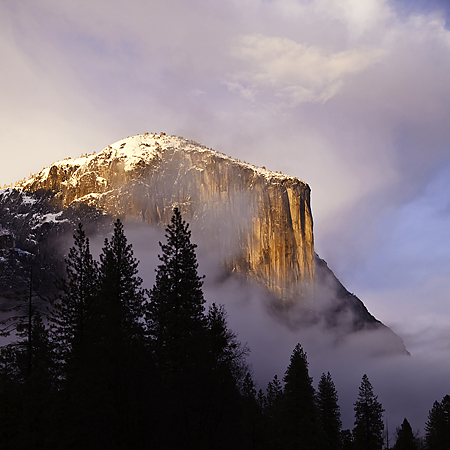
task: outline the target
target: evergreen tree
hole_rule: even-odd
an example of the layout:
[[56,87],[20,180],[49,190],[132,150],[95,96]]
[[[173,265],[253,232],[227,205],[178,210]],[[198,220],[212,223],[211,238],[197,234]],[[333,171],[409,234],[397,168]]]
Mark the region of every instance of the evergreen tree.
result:
[[[95,322],[91,361],[95,379],[90,388],[96,398],[91,410],[98,412],[91,423],[101,429],[103,434],[97,433],[96,439],[103,440],[102,446],[106,448],[128,449],[136,447],[137,443],[142,437],[141,414],[146,407],[141,393],[146,354],[145,350],[143,322],[145,291],[141,288],[142,280],[138,275],[138,262],[133,254],[132,245],[128,243],[122,222],[118,218],[114,225],[113,234],[110,239],[105,239],[98,268],[98,296],[93,313]],[[96,429],[90,424],[92,436]]]
[[[70,248],[66,262],[67,279],[61,281],[60,286],[62,293],[60,300],[54,304],[51,318],[53,339],[56,344],[58,358],[61,365],[72,364],[71,370],[73,371],[82,366],[93,337],[89,332],[89,326],[91,330],[96,326],[94,314],[95,303],[97,299],[97,286],[98,276],[97,265],[90,252],[89,240],[86,235],[80,222],[74,236],[74,246]],[[61,370],[62,379],[66,378],[65,370]]]
[[255,384],[249,371],[246,373],[242,387],[243,417],[243,424],[245,431],[245,437],[244,441],[246,449],[258,449],[261,437],[260,434],[261,412],[257,400],[257,394]]
[[428,420],[425,427],[426,433],[425,437],[427,446],[429,450],[448,450],[450,447],[450,396],[446,395],[440,403],[435,401],[432,408],[429,412]]
[[297,344],[290,359],[290,363],[283,379],[285,383],[283,404],[281,413],[283,422],[284,448],[289,450],[294,449],[299,450],[303,449],[307,450],[311,450],[319,447],[319,434],[317,418],[317,411],[315,401],[315,392],[312,383],[312,379],[309,375],[307,358],[306,354],[300,344]]
[[381,450],[383,445],[383,439],[382,434],[384,427],[382,417],[383,411],[382,406],[377,399],[378,397],[374,395],[372,386],[366,374],[364,373],[359,391],[358,398],[354,405],[355,415],[355,427],[353,431],[355,450]]
[[340,435],[342,423],[340,416],[340,409],[338,405],[338,398],[334,383],[329,372],[326,375],[323,373],[318,385],[317,402],[319,421],[322,432],[322,445],[328,449],[339,449],[341,446],[340,439]]
[[150,292],[146,316],[147,333],[158,364],[159,382],[164,396],[159,414],[158,434],[161,445],[166,448],[218,449],[239,448],[245,437],[242,425],[246,420],[240,390],[247,367],[244,359],[249,350],[238,341],[236,335],[228,328],[224,306],[212,304],[206,315],[202,290],[203,278],[198,275],[198,265],[195,251],[196,245],[191,242],[191,232],[188,225],[182,218],[178,209],[174,207],[174,213],[166,230],[166,244],[160,244],[162,253],[159,257],[161,262],[156,271],[156,281]]
[[227,371],[233,378],[235,383],[239,386],[241,386],[248,371],[248,367],[246,360],[249,350],[247,346],[242,344],[237,338],[237,336],[233,331],[229,329],[227,322],[227,314],[223,305],[218,305],[214,303],[208,307],[206,319],[208,345],[210,354],[212,368],[216,371],[221,371],[224,375]]
[[157,267],[155,286],[151,289],[147,317],[148,331],[156,346],[160,364],[160,369],[168,373],[172,373],[182,370],[184,366],[194,364],[200,358],[204,358],[207,351],[206,343],[207,327],[202,286],[203,282],[197,271],[198,265],[195,251],[196,245],[190,242],[191,232],[188,225],[182,218],[178,208],[174,208],[174,213],[166,230],[167,244],[159,244],[163,254],[158,256],[162,264]]
[[61,293],[60,298],[54,304],[50,318],[51,326],[51,335],[55,351],[59,384],[58,400],[60,409],[57,415],[57,424],[55,428],[60,432],[59,439],[67,449],[80,447],[93,448],[89,445],[95,446],[94,427],[101,435],[101,429],[97,417],[102,413],[98,398],[103,391],[103,386],[97,387],[103,381],[99,379],[99,366],[102,362],[96,351],[98,339],[98,328],[101,324],[100,317],[98,278],[98,267],[91,254],[89,241],[80,222],[74,234],[74,244],[69,250],[66,260],[66,278],[59,282]]
[[138,261],[133,255],[132,245],[128,244],[122,222],[118,218],[114,225],[114,232],[110,240],[106,239],[100,257],[98,278],[99,298],[99,309],[98,314],[104,327],[103,334],[100,338],[109,346],[112,342],[107,343],[107,339],[119,340],[116,344],[123,340],[130,341],[141,336],[142,327],[140,323],[144,313],[144,291],[141,287],[143,281],[138,275]]
[[410,424],[409,423],[406,418],[405,418],[401,426],[397,431],[397,437],[396,442],[394,446],[394,450],[418,450],[418,446]]
[[262,402],[263,422],[263,436],[264,448],[271,449],[280,448],[282,439],[281,431],[282,425],[281,411],[283,400],[283,388],[276,374],[272,381],[268,383],[265,395]]
[[161,424],[159,428],[162,444],[173,448],[180,447],[196,449],[214,447],[212,443],[215,439],[211,424],[216,422],[215,404],[207,397],[215,398],[217,391],[215,391],[216,384],[212,382],[211,361],[211,353],[215,352],[223,356],[223,350],[227,345],[220,337],[220,329],[213,339],[213,350],[209,345],[210,334],[205,311],[202,287],[203,282],[197,271],[198,267],[195,251],[196,245],[190,242],[191,234],[188,225],[182,218],[179,211],[176,207],[170,223],[166,229],[167,244],[160,244],[162,253],[159,257],[161,263],[156,270],[156,281],[150,292],[146,318],[147,332],[156,356],[161,383],[165,396],[163,409],[160,415]]

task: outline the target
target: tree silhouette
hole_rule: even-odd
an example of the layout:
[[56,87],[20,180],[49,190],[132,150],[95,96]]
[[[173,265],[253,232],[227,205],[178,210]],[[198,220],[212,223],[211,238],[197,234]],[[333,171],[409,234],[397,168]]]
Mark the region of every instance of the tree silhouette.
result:
[[285,383],[283,404],[281,414],[283,418],[283,429],[285,444],[284,448],[289,449],[302,449],[309,450],[318,448],[318,432],[317,411],[315,401],[315,392],[312,383],[312,379],[309,375],[308,368],[307,356],[300,344],[297,344],[290,359],[290,363],[287,369],[283,379]]
[[355,450],[381,450],[383,445],[383,439],[382,434],[384,427],[382,418],[383,412],[382,405],[378,402],[377,397],[374,395],[372,386],[366,374],[364,373],[359,391],[358,398],[354,405],[355,415],[355,427],[353,431],[354,441],[354,446]]
[[450,396],[446,395],[441,402],[435,401],[431,410],[429,411],[428,420],[425,427],[426,433],[425,439],[429,450],[442,450],[450,448]]
[[98,285],[100,294],[99,309],[99,314],[104,326],[111,332],[123,334],[114,336],[107,334],[101,337],[102,341],[108,338],[115,339],[130,339],[138,338],[142,331],[141,320],[143,316],[144,291],[141,287],[143,281],[138,275],[138,261],[133,255],[132,245],[127,242],[122,222],[118,218],[114,225],[113,235],[109,240],[105,239],[100,259],[98,279]]
[[205,314],[204,299],[202,290],[203,278],[198,275],[198,265],[195,251],[196,245],[190,242],[191,232],[188,225],[182,218],[178,208],[174,208],[174,213],[166,230],[167,244],[159,244],[163,253],[159,257],[161,264],[157,267],[155,286],[151,289],[147,315],[148,331],[156,346],[161,370],[171,373],[181,370],[187,365],[194,364],[198,358],[203,358],[206,351],[206,332],[207,326]]
[[[59,362],[61,366],[71,365],[71,371],[76,370],[75,366],[79,367],[83,365],[87,350],[93,337],[89,332],[89,328],[98,325],[93,323],[95,319],[93,315],[98,291],[98,276],[97,265],[92,256],[90,250],[89,240],[86,236],[81,222],[74,235],[74,246],[70,248],[66,261],[66,268],[67,278],[61,281],[60,286],[62,293],[59,301],[55,302],[51,315],[52,329],[52,336],[56,346],[56,350]],[[64,380],[66,376],[65,368],[61,368],[61,375]]]
[[340,436],[341,428],[342,424],[340,416],[340,409],[338,405],[338,398],[336,388],[329,372],[326,375],[323,373],[318,385],[317,399],[318,417],[322,432],[322,445],[328,449],[338,449],[341,447]]
[[282,420],[281,413],[284,395],[282,385],[276,374],[271,382],[269,382],[267,387],[266,392],[261,401],[263,418],[262,416],[263,425],[262,426],[263,440],[265,444],[264,448],[270,449],[275,448],[280,448],[283,436],[282,435]]
[[394,450],[418,450],[418,446],[410,424],[409,423],[406,418],[405,418],[399,429],[397,429],[397,437],[396,442],[394,446]]

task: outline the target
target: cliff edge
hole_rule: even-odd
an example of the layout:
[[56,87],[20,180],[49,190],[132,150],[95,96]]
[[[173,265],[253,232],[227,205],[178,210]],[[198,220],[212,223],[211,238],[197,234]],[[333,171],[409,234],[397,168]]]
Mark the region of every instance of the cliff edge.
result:
[[161,134],[146,134],[126,138],[109,146],[99,153],[57,162],[32,177],[21,186],[26,192],[52,191],[64,207],[77,203],[83,203],[112,216],[143,221],[151,225],[164,226],[169,223],[174,205],[178,206],[183,216],[193,227],[202,230],[198,234],[204,245],[218,251],[227,269],[247,275],[261,283],[280,298],[291,302],[304,294],[304,290],[314,282],[314,241],[309,186],[301,180],[247,164],[183,138]]

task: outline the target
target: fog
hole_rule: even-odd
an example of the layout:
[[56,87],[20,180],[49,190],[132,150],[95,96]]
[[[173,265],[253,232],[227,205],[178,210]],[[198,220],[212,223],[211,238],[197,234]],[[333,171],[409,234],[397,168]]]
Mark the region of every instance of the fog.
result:
[[[392,337],[383,330],[348,333],[348,325],[342,316],[340,326],[329,328],[323,319],[314,324],[301,323],[294,315],[303,313],[301,309],[290,310],[290,320],[282,317],[271,308],[271,296],[265,288],[238,275],[227,275],[220,263],[220,256],[211,251],[203,252],[201,244],[197,249],[200,275],[206,275],[204,282],[204,292],[207,305],[214,302],[225,305],[230,328],[236,332],[240,341],[249,345],[251,353],[248,358],[258,388],[264,390],[275,374],[282,379],[295,345],[300,342],[308,356],[310,374],[313,378],[315,389],[322,373],[330,372],[338,392],[344,428],[353,428],[354,414],[353,405],[357,398],[362,375],[367,374],[380,401],[385,409],[384,418],[388,425],[390,435],[393,440],[395,430],[406,417],[414,429],[422,432],[430,409],[435,400],[441,401],[444,395],[450,392],[449,378],[450,364],[447,347],[428,342],[427,348],[435,348],[433,353],[420,351],[421,333],[416,335],[413,330],[406,337],[399,333],[411,354],[392,354],[385,356],[381,354],[392,346]],[[145,287],[149,288],[153,285],[160,252],[158,241],[165,242],[164,232],[160,229],[136,223],[126,223],[126,234],[133,247],[135,257],[140,261],[139,274],[144,280]],[[330,286],[319,286],[320,295],[316,299],[318,309],[326,310],[330,301]],[[94,239],[92,246],[95,252],[101,249],[100,239]],[[192,241],[196,243],[199,236],[193,234]],[[435,336],[436,342],[442,342],[442,336]]]

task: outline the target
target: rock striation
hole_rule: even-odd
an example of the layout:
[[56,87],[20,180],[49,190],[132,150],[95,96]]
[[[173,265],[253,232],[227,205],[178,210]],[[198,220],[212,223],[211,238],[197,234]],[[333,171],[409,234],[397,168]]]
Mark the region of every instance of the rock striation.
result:
[[56,201],[67,207],[82,203],[114,217],[143,221],[151,225],[164,226],[169,223],[174,205],[178,206],[186,220],[192,225],[196,241],[208,250],[217,251],[227,269],[246,275],[265,285],[269,290],[284,301],[296,301],[313,285],[315,273],[313,226],[310,202],[310,188],[306,183],[296,178],[280,174],[242,162],[183,138],[161,134],[145,134],[126,138],[107,147],[99,153],[54,163],[22,184],[22,189],[27,192],[51,191]]

